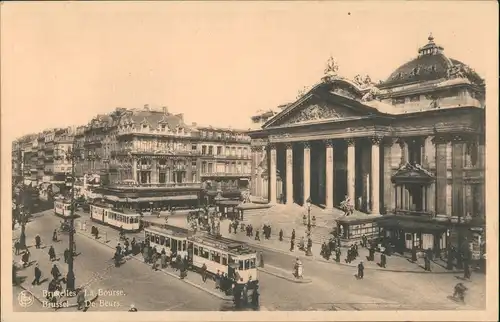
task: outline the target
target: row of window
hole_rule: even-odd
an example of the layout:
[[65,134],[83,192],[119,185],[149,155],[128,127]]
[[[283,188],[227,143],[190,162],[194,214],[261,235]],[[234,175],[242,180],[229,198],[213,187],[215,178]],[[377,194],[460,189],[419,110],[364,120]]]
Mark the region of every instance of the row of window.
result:
[[[245,147],[225,147],[223,152],[223,147],[221,146],[216,146],[215,154],[214,151],[214,146],[208,145],[209,146],[203,145],[202,144],[202,149],[201,151],[202,155],[221,155],[230,156],[247,157],[250,155],[249,148]],[[193,145],[193,150],[196,150],[195,145]]]
[[183,251],[186,251],[187,246],[185,241],[176,240],[169,237],[166,237],[162,235],[158,235],[153,233],[147,232],[145,234],[145,239],[151,243],[154,243],[158,245],[166,247],[171,249]]
[[[231,255],[224,254],[213,250],[207,250],[201,246],[195,245],[193,247],[193,255],[198,256],[216,263],[226,266],[235,262]],[[238,262],[239,271],[240,270],[254,269],[256,266],[256,258],[250,258],[252,259],[240,260]]]

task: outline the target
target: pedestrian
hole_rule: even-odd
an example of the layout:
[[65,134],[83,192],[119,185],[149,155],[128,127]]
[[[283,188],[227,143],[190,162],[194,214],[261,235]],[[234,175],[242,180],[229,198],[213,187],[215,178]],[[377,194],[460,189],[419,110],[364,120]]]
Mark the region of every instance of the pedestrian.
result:
[[367,239],[366,235],[363,234],[362,237],[362,247],[366,248],[367,246]]
[[468,261],[465,261],[464,264],[464,279],[470,279],[471,275],[470,265],[469,265]]
[[52,240],[55,242],[59,241],[58,240],[58,238],[57,229],[54,229]]
[[68,263],[70,254],[70,251],[67,247],[64,252],[64,262],[67,263]]
[[17,240],[16,241],[14,244],[15,251],[15,255],[19,255],[20,254],[21,244],[20,246],[20,242],[21,241]]
[[363,279],[364,275],[364,268],[363,261],[359,261],[361,262],[358,265],[358,275],[357,275],[359,279]]
[[40,249],[41,243],[41,237],[37,234],[35,238],[35,243],[36,249]]
[[167,256],[165,250],[166,249],[162,249],[161,256],[160,255],[160,260],[161,268],[166,268],[167,266]]
[[130,246],[129,241],[127,237],[124,242],[125,250],[125,254],[126,256],[129,252],[129,244]]
[[413,247],[412,250],[412,255],[411,260],[413,263],[417,261],[417,252],[415,247]]
[[152,257],[152,269],[155,270],[156,270],[157,266],[158,257],[158,253],[155,252]]
[[201,272],[202,280],[205,284],[207,277],[207,267],[205,263],[204,263],[201,269]]
[[40,285],[40,279],[42,275],[42,273],[39,267],[39,266],[38,262],[35,266],[34,271],[34,279],[32,283],[32,285]]
[[296,235],[295,230],[296,229],[293,229],[291,235],[291,239],[294,240],[295,240]]
[[217,270],[217,272],[215,276],[215,287],[216,289],[220,289],[221,283],[221,277],[222,277],[219,270]]
[[374,261],[374,255],[375,251],[373,247],[373,246],[370,245],[369,252],[368,262],[369,261]]
[[73,254],[76,255],[76,241],[73,241]]
[[95,239],[96,239],[100,238],[97,236],[99,236],[99,232],[98,227],[95,227]]
[[354,257],[358,257],[359,256],[358,245],[356,241],[354,245],[353,244],[354,253]]
[[120,243],[118,243],[115,249],[116,249],[116,252],[120,254],[122,253],[122,248]]
[[231,227],[233,223],[233,221],[230,221],[228,227],[228,233],[231,234]]
[[131,249],[133,254],[136,255],[136,241],[134,236],[131,242]]
[[51,270],[51,274],[53,277],[53,279],[57,281],[60,275],[61,275],[59,270],[57,266],[55,265],[57,264],[54,264]]
[[28,249],[26,249],[26,250],[22,256],[23,267],[27,267],[29,264],[30,257],[30,253]]
[[262,251],[260,251],[259,254],[259,265],[262,269],[264,266],[264,256]]
[[294,239],[291,239],[290,242],[290,251],[294,251]]
[[425,254],[424,257],[424,267],[425,271],[429,271],[429,272],[431,271],[430,262],[429,258],[427,254]]
[[49,251],[48,250],[49,259],[50,261],[54,261],[56,258],[55,250],[53,246],[50,246]]
[[251,301],[252,306],[254,309],[258,309],[259,305],[259,297],[260,293],[259,292],[259,288],[258,281],[255,281],[255,285],[253,291]]
[[279,241],[283,241],[283,231],[284,230],[280,229],[279,236]]
[[149,251],[147,246],[145,246],[142,251],[143,256],[145,264],[146,262],[147,264],[149,260],[148,256],[149,258]]
[[383,251],[381,254],[381,260],[380,265],[382,268],[386,268],[386,267],[387,262],[386,255]]
[[77,309],[80,310],[84,309],[85,307],[86,302],[85,297],[85,291],[82,289],[81,288],[78,292],[77,297]]
[[259,230],[257,230],[255,236],[255,240],[260,241]]
[[335,261],[338,263],[340,263],[341,251],[339,246],[338,248],[337,246],[336,251],[335,253],[336,257]]

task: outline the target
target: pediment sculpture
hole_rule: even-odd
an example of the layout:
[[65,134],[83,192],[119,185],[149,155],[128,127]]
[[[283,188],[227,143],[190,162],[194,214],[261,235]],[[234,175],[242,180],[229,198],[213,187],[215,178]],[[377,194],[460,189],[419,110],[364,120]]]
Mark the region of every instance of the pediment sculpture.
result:
[[286,123],[290,124],[306,122],[314,121],[324,119],[338,119],[342,117],[335,109],[325,104],[313,104],[299,111],[289,119]]
[[362,97],[362,101],[371,101],[375,99],[379,94],[379,92],[380,92],[378,88],[374,86],[372,86],[368,92]]

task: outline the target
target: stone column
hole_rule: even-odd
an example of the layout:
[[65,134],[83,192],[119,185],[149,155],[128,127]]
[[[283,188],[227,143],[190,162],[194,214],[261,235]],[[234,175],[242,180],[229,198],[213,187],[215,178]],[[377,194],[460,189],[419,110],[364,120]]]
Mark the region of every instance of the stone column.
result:
[[382,141],[383,149],[383,165],[382,163],[383,171],[383,201],[382,208],[385,208],[385,212],[388,213],[397,207],[395,202],[397,199],[395,196],[396,189],[391,180],[392,176],[392,154],[393,138],[387,138]]
[[293,197],[293,153],[292,144],[287,144],[286,147],[286,204],[291,204],[294,202]]
[[458,136],[453,137],[452,154],[452,212],[453,216],[465,217],[464,208],[464,190],[463,175],[464,153],[464,142],[463,137]]
[[380,214],[380,144],[382,140],[382,137],[374,137],[370,139],[372,140],[371,154],[371,197],[372,203],[371,212],[374,214]]
[[276,203],[277,201],[277,176],[276,178],[277,172],[276,174],[277,168],[277,156],[276,145],[272,144],[269,147],[270,164],[269,175],[270,180],[269,185],[269,202],[272,203]]
[[309,142],[304,142],[304,150],[303,171],[303,185],[304,189],[303,191],[304,199],[303,197],[304,204],[304,206],[306,201],[310,196],[310,175],[311,171],[310,166],[311,162],[310,157],[310,146]]
[[325,140],[326,152],[326,194],[325,192],[326,200],[326,209],[333,209],[334,197],[334,168],[333,170],[334,163],[334,159],[333,140]]
[[137,177],[137,159],[135,158],[133,158],[132,163],[132,180],[134,180],[138,182],[139,181]]
[[348,143],[347,152],[347,189],[348,197],[350,198],[351,202],[356,203],[355,192],[355,178],[356,174],[355,172],[356,166],[355,168],[356,163],[355,154],[355,139],[347,139],[347,145]]
[[257,163],[257,152],[256,147],[252,146],[251,147],[251,183],[250,181],[251,189],[251,195],[256,196],[257,194],[257,188],[256,190],[257,184],[257,177],[256,173],[257,173],[256,169]]
[[436,175],[435,198],[435,210],[437,214],[441,214],[443,215],[447,214],[447,139],[442,136],[435,136],[433,140],[436,150]]

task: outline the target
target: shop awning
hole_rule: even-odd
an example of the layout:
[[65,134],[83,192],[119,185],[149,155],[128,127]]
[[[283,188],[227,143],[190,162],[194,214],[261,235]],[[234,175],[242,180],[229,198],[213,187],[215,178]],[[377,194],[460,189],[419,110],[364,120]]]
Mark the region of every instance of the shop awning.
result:
[[441,232],[447,230],[447,226],[436,223],[428,222],[422,222],[411,220],[407,220],[391,218],[392,219],[381,220],[377,222],[380,227],[391,228],[397,228],[406,231],[412,231],[416,232],[420,231],[424,231]]

